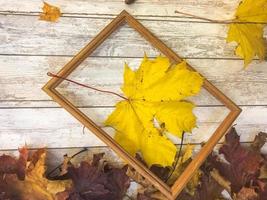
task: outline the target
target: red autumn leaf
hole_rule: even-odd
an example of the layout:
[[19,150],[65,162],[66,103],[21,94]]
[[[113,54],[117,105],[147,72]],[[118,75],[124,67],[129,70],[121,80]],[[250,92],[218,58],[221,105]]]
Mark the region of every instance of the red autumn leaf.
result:
[[[64,192],[64,196],[69,196],[65,199],[72,200],[119,200],[123,198],[127,190],[130,185],[130,180],[126,173],[126,167],[121,169],[119,168],[113,168],[107,165],[102,166],[100,161],[104,154],[95,154],[92,163],[86,162],[85,161],[81,162],[79,167],[72,166],[68,168],[68,176],[72,179],[73,183],[73,187]],[[63,194],[58,194],[62,196]],[[68,193],[68,195],[65,194]]]
[[223,187],[222,187],[211,177],[209,173],[207,173],[200,178],[200,183],[201,183],[197,188],[195,192],[194,196],[192,196],[189,194],[185,192],[183,192],[178,196],[177,200],[212,200],[219,199],[223,196],[221,194],[223,190]]
[[[266,142],[267,134],[262,132],[256,136],[251,146],[241,146],[239,139],[240,139],[233,127],[226,136],[226,139],[224,144],[219,151],[225,158],[227,162],[223,161],[220,156],[210,155],[205,163],[202,165],[201,170],[203,175],[200,179],[199,185],[197,187],[194,194],[190,194],[185,190],[178,196],[177,200],[207,200],[222,199],[222,191],[225,190],[231,193],[232,198],[236,200],[267,200],[267,159],[266,155],[262,155],[260,151],[263,146]],[[138,200],[155,200],[151,194],[144,193],[140,193],[137,197]],[[163,169],[158,168],[160,173]],[[214,174],[215,171],[218,175]]]
[[242,146],[239,141],[240,138],[236,132],[236,131],[233,127],[227,134],[225,138],[225,144],[220,148],[219,153],[223,154],[228,163],[221,162],[216,156],[211,157],[211,161],[216,169],[218,169],[221,175],[231,182],[231,188],[232,192],[236,193],[240,191],[240,189],[251,181],[256,179],[259,173],[260,168],[263,163],[264,159],[260,152],[248,149]]
[[17,159],[11,156],[5,155],[0,156],[0,176],[6,174],[17,174],[17,176],[19,180],[23,180],[25,177],[25,172],[28,155],[28,151],[26,147],[19,149],[20,155],[19,154],[19,159]]

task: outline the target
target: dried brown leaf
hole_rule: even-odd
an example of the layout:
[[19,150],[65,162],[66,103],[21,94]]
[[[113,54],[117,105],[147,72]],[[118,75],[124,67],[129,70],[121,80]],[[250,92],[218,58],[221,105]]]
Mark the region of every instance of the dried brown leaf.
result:
[[95,154],[93,160],[91,163],[85,161],[81,162],[78,167],[72,166],[68,168],[68,176],[72,179],[73,183],[73,187],[59,194],[63,200],[67,195],[69,200],[119,200],[123,198],[130,184],[129,178],[126,174],[127,167],[121,168],[114,168],[110,166],[104,167],[102,160],[103,154]]
[[257,194],[253,188],[249,188],[243,187],[238,193],[234,199],[235,200],[258,200],[259,198],[258,194]]
[[211,161],[213,165],[225,179],[229,180],[231,184],[231,191],[235,193],[239,192],[245,185],[250,183],[252,180],[257,179],[259,172],[260,168],[264,162],[264,158],[259,151],[250,150],[242,146],[239,141],[239,137],[235,129],[233,127],[226,135],[224,145],[220,148],[219,153],[223,154],[228,163],[223,162],[216,156],[212,157]]
[[19,180],[24,180],[25,176],[26,165],[28,156],[28,151],[26,147],[22,147],[24,148],[19,149],[19,153],[20,153],[18,161],[16,158],[15,158],[11,156],[5,155],[0,156],[0,177],[4,175],[5,174],[17,174]]
[[263,146],[267,141],[267,133],[261,132],[259,133],[258,133],[254,139],[254,140],[251,146],[253,150],[258,151],[260,151]]
[[210,174],[215,181],[225,189],[229,192],[231,192],[231,186],[230,188],[231,183],[219,174],[218,170],[217,169],[213,169],[210,173]]

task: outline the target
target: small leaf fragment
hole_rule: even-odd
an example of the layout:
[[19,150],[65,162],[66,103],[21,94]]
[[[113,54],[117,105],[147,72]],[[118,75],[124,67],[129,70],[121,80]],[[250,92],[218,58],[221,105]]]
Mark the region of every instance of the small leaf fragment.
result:
[[252,142],[251,147],[254,149],[252,150],[259,151],[260,151],[263,146],[267,141],[267,133],[261,132],[257,134],[254,139],[253,144]]
[[61,13],[60,8],[52,5],[45,2],[43,2],[44,4],[42,9],[43,11],[44,12],[40,13],[40,17],[39,19],[41,20],[53,22],[56,22],[61,15]]
[[243,187],[238,193],[234,199],[237,200],[255,200],[259,199],[259,195],[257,194],[253,188],[249,188]]

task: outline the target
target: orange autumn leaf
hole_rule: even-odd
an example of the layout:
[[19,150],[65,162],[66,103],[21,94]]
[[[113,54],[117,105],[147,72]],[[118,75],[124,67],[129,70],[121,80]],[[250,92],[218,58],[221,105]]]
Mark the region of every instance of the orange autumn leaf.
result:
[[0,200],[2,195],[4,195],[4,199],[9,199],[30,200],[57,200],[57,194],[67,189],[72,184],[71,180],[55,180],[57,181],[48,180],[45,176],[46,167],[45,163],[46,159],[46,149],[40,149],[33,153],[33,154],[28,160],[26,165],[25,174],[25,178],[23,181],[19,180],[15,174],[5,174],[0,181]]
[[44,12],[40,14],[40,18],[39,19],[41,20],[53,22],[56,22],[61,15],[61,13],[60,8],[49,4],[45,2],[44,1],[44,5],[42,9],[43,11]]

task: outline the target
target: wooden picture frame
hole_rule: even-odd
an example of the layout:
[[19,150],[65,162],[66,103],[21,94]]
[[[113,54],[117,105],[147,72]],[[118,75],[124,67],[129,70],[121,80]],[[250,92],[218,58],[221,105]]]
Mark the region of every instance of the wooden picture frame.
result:
[[[113,138],[109,135],[97,125],[88,117],[57,91],[56,87],[64,80],[53,76],[42,89],[55,101],[65,109],[86,127],[90,130],[139,173],[149,181],[170,200],[174,200],[186,185],[194,173],[198,169],[209,154],[210,154],[214,147],[224,135],[241,112],[240,108],[217,88],[207,80],[205,78],[203,87],[212,95],[215,97],[231,111],[229,113],[206,143],[173,185],[170,187],[154,174],[139,161],[135,158],[127,153],[122,147],[115,142]],[[138,32],[156,48],[173,62],[178,63],[183,60],[173,51],[169,48],[140,23],[124,10],[113,20],[88,44],[61,69],[57,74],[57,75],[65,78],[76,68],[107,38],[121,25],[125,22]],[[196,71],[193,67],[189,66],[190,69]]]

